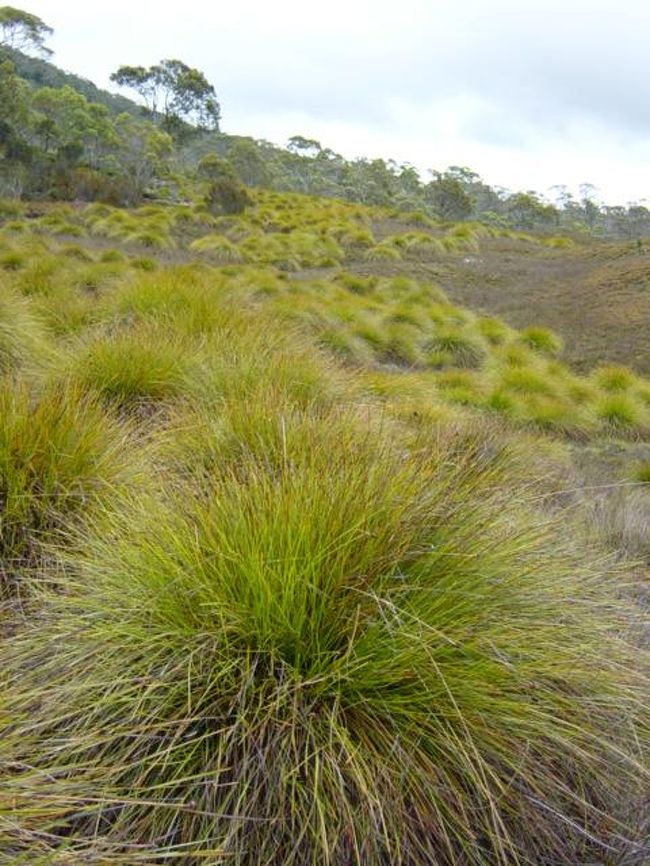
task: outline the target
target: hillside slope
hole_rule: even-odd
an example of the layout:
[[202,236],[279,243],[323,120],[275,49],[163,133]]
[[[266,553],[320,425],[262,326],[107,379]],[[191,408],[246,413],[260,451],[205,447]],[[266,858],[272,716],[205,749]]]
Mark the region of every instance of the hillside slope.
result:
[[466,257],[461,263],[438,270],[437,279],[454,301],[501,316],[516,327],[524,327],[534,322],[554,329],[565,338],[564,358],[577,369],[584,371],[604,361],[630,365],[645,375],[650,374],[650,248],[640,253],[636,247],[628,244],[608,245],[595,243],[569,250],[514,249],[504,242],[484,245],[480,256]]
[[63,70],[54,64],[41,58],[28,56],[18,51],[7,51],[8,55],[14,63],[19,76],[27,81],[34,87],[45,87],[58,88],[69,87],[83,95],[88,101],[105,106],[113,114],[119,114],[125,112],[138,116],[142,115],[142,108],[131,100],[121,95],[109,92],[97,86],[91,81],[73,73]]
[[[600,363],[618,363],[632,366],[644,375],[650,374],[650,244],[630,242],[612,243],[584,237],[557,247],[531,242],[527,240],[515,237],[482,238],[479,251],[469,249],[465,255],[441,257],[437,254],[416,261],[371,263],[359,261],[352,266],[358,273],[404,275],[438,283],[453,301],[479,312],[502,317],[517,329],[537,324],[552,328],[565,339],[563,358],[575,369],[585,372]],[[398,219],[376,221],[375,230],[379,237],[413,228]]]
[[550,261],[567,239],[515,235],[474,224],[448,224],[330,200],[258,191],[240,216],[214,215],[199,188],[193,202],[136,207],[3,203],[0,235],[0,866],[159,866],[161,862],[283,866],[579,866],[640,864],[647,860],[650,717],[644,572],[648,569],[650,382],[629,368],[608,364],[580,376],[559,359],[563,340],[534,322],[522,330],[452,302],[438,283],[414,278],[433,269],[454,273],[500,243]]

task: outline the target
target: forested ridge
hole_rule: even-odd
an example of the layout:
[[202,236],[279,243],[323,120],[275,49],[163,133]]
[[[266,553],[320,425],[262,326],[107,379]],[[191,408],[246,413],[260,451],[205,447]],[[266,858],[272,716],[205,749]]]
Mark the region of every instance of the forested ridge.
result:
[[193,179],[202,156],[219,153],[246,186],[305,193],[426,214],[440,219],[478,221],[492,226],[552,232],[559,230],[604,237],[640,239],[650,234],[650,211],[642,204],[601,203],[596,188],[585,183],[576,198],[566,188],[556,187],[553,202],[534,190],[512,191],[491,186],[465,165],[432,169],[425,178],[411,164],[370,157],[347,159],[312,138],[295,134],[285,146],[220,131],[221,109],[214,87],[197,71],[176,60],[164,60],[151,68],[119,66],[111,77],[117,85],[134,90],[140,102],[97,88],[92,82],[63,71],[35,53],[43,53],[47,32],[37,28],[41,40],[16,39],[21,17],[0,51],[0,147],[2,151],[0,195],[94,201],[133,205],[145,198],[183,199],[185,181]]

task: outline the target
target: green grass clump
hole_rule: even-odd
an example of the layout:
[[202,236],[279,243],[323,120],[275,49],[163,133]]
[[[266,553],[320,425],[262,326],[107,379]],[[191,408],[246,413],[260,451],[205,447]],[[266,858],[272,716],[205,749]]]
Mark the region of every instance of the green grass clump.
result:
[[427,351],[436,356],[441,352],[451,357],[453,366],[464,368],[478,368],[486,361],[488,354],[484,341],[480,335],[470,330],[452,326],[442,326],[437,329],[435,333],[428,341],[426,347]]
[[636,375],[628,368],[621,365],[603,365],[594,372],[594,379],[597,385],[605,391],[614,393],[628,391],[636,383]]
[[125,241],[152,249],[163,250],[173,248],[175,243],[171,235],[162,228],[157,227],[137,226],[125,235]]
[[552,393],[552,392],[528,395],[523,402],[523,413],[525,420],[541,430],[563,434],[579,439],[587,437],[593,428],[590,417],[568,401]]
[[97,307],[96,302],[92,295],[81,292],[70,286],[65,289],[58,291],[56,295],[40,297],[34,300],[34,309],[43,323],[49,334],[57,338],[78,334],[84,331],[95,321],[97,314]]
[[500,389],[496,389],[488,397],[485,402],[485,406],[490,410],[515,420],[521,414],[519,402],[513,394]]
[[0,268],[6,271],[17,271],[24,267],[26,262],[26,256],[21,252],[17,250],[10,250],[1,254],[0,257]]
[[247,444],[230,460],[223,458],[187,477],[164,502],[142,495],[80,537],[69,564],[74,574],[67,594],[50,599],[48,615],[4,643],[0,777],[3,853],[17,860],[32,843],[78,859],[105,849],[108,863],[133,862],[131,856],[188,864],[201,859],[251,866],[458,864],[579,863],[599,856],[600,845],[618,846],[623,827],[603,819],[623,795],[623,811],[645,776],[633,757],[640,706],[628,648],[613,635],[619,618],[611,584],[568,539],[569,534],[533,509],[523,492],[513,498],[495,457],[483,458],[485,447],[415,447],[408,457],[386,422],[378,427],[341,412],[324,417],[284,410],[246,422]]
[[477,331],[492,345],[501,345],[507,342],[510,338],[512,334],[512,330],[501,320],[493,317],[482,317],[477,319],[476,324]]
[[382,242],[368,249],[363,257],[369,261],[401,261],[403,257],[399,249],[389,243]]
[[363,365],[370,365],[374,359],[374,349],[360,337],[337,325],[333,325],[319,330],[318,344],[338,356],[347,361]]
[[650,484],[650,460],[645,460],[637,463],[633,466],[630,475],[631,479],[635,481],[646,484]]
[[501,374],[499,378],[501,386],[510,391],[523,394],[545,394],[550,395],[555,392],[556,386],[551,377],[544,373],[544,371],[529,367],[506,367],[502,369]]
[[379,281],[377,277],[369,276],[364,276],[343,271],[336,272],[333,282],[337,285],[342,286],[350,292],[354,294],[363,295],[371,295],[377,287]]
[[34,368],[41,367],[52,353],[46,338],[42,321],[34,314],[34,310],[29,301],[5,286],[0,285],[0,376],[24,368]]
[[53,219],[46,222],[42,220],[39,221],[41,227],[45,228],[47,232],[55,235],[59,235],[75,237],[82,237],[85,233],[81,226],[78,225],[65,220]]
[[25,212],[25,207],[24,203],[16,199],[6,198],[2,197],[0,200],[0,220],[5,220],[21,216]]
[[180,396],[200,393],[201,374],[196,349],[170,330],[146,324],[122,331],[101,333],[84,340],[72,348],[72,356],[62,371],[81,388],[99,396],[113,405],[125,409],[172,399]]
[[383,345],[378,355],[378,361],[398,366],[418,366],[423,359],[423,355],[418,348],[417,341],[419,334],[412,326],[402,323],[392,323],[387,326]]
[[208,252],[214,257],[225,262],[239,262],[243,261],[243,256],[235,244],[226,237],[222,235],[210,234],[196,240],[189,245],[189,249],[196,252]]
[[15,234],[22,234],[27,233],[30,229],[30,224],[25,220],[17,219],[15,220],[11,220],[3,224],[2,229],[7,232]]
[[598,400],[595,406],[596,417],[614,432],[632,432],[637,430],[643,425],[644,417],[644,412],[637,402],[624,393],[612,393]]
[[130,263],[132,268],[143,271],[148,272],[154,271],[158,269],[158,264],[155,259],[148,257],[138,257],[131,259]]
[[115,249],[107,249],[101,253],[99,261],[103,263],[119,263],[127,261],[127,257],[121,250]]
[[74,244],[70,243],[61,247],[59,251],[60,255],[82,262],[94,262],[94,257],[89,251],[79,244]]
[[332,237],[302,230],[289,231],[289,227],[285,225],[278,225],[279,231],[267,234],[257,232],[250,235],[239,244],[239,249],[245,260],[252,263],[273,264],[284,270],[291,271],[312,267],[332,267],[339,264],[344,255],[344,251]]
[[565,249],[572,249],[576,244],[571,238],[558,236],[545,239],[543,243],[550,248]]
[[511,344],[497,347],[494,351],[494,357],[503,364],[513,368],[521,367],[534,366],[535,360],[535,356],[528,347],[523,345]]
[[429,258],[435,254],[444,252],[444,246],[439,239],[429,234],[422,232],[410,232],[399,236],[401,242],[400,246],[410,253],[421,253],[425,255]]
[[376,244],[376,239],[370,230],[362,227],[353,227],[344,231],[338,235],[337,240],[344,246],[367,248],[372,247]]
[[116,488],[128,478],[135,463],[128,452],[132,448],[127,431],[108,418],[96,402],[65,386],[36,397],[26,385],[0,379],[0,578],[0,599],[26,594],[29,573],[40,563],[43,541],[52,541],[71,530],[73,520],[88,516],[101,504],[106,505]]
[[16,286],[22,294],[28,296],[37,295],[41,296],[55,293],[60,286],[64,277],[65,260],[53,255],[45,256],[34,256],[30,258],[29,264],[19,270],[15,282]]
[[153,320],[167,325],[178,334],[204,335],[233,324],[241,318],[237,310],[229,301],[223,280],[214,275],[205,273],[199,268],[183,266],[175,268],[168,268],[161,274],[145,275],[123,282],[105,299],[104,308],[107,314],[128,321],[136,320],[140,321]]
[[554,356],[560,354],[564,347],[563,341],[561,337],[550,329],[539,326],[531,326],[520,331],[520,338],[523,343],[535,351],[547,355]]

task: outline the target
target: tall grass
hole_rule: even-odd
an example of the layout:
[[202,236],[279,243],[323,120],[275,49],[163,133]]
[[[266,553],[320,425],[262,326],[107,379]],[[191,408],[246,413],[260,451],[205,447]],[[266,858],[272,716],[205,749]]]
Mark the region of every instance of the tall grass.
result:
[[126,410],[151,406],[161,402],[191,395],[199,396],[206,383],[202,376],[202,366],[198,347],[170,329],[148,321],[133,327],[102,331],[80,339],[70,350],[70,356],[55,374],[72,380],[78,387],[103,399],[107,404]]
[[35,396],[27,385],[4,379],[0,383],[0,598],[27,594],[31,574],[42,560],[43,542],[70,528],[75,519],[89,516],[101,503],[105,506],[117,488],[136,477],[138,461],[129,452],[134,446],[127,430],[120,427],[103,412],[98,404],[71,387],[63,387]]
[[48,342],[43,324],[36,314],[30,302],[0,282],[0,376],[17,371],[21,368],[35,370],[47,363],[54,349]]
[[107,316],[114,316],[122,320],[144,322],[152,319],[180,334],[197,337],[210,334],[241,318],[234,304],[228,301],[229,292],[223,278],[205,272],[200,268],[185,266],[167,269],[161,274],[146,274],[123,282],[104,300],[104,309]]
[[628,649],[615,633],[627,612],[618,610],[612,583],[570,539],[570,533],[536,511],[523,493],[509,490],[498,459],[465,441],[460,449],[412,439],[408,454],[394,424],[340,412],[321,416],[288,407],[275,415],[235,402],[227,426],[246,430],[246,445],[232,452],[217,431],[213,460],[190,472],[164,500],[141,496],[82,536],[69,563],[71,590],[52,601],[47,615],[15,636],[5,651],[4,729],[0,743],[0,838],[10,858],[38,844],[80,859],[98,850],[106,863],[157,861],[342,865],[587,863],[620,847],[629,800],[646,780],[637,755],[648,717]]
[[553,356],[561,353],[564,345],[561,337],[550,329],[539,326],[531,326],[522,330],[520,336],[523,343],[531,348],[535,351],[540,353]]

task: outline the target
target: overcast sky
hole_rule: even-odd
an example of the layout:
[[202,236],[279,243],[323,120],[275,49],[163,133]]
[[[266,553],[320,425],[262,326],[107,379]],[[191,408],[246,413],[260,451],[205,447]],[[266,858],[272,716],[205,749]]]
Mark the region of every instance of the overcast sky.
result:
[[295,133],[315,139],[348,157],[377,156],[411,162],[422,171],[457,164],[470,166],[492,185],[545,192],[554,184],[593,183],[608,204],[650,200],[650,0],[313,0],[232,0],[224,3],[205,0],[113,0],[109,3],[72,0],[12,0],[13,4],[37,14],[56,31],[49,43],[57,64],[107,87],[109,73],[122,64],[149,65],[163,58],[177,58],[202,70],[217,90],[225,132],[250,135],[282,144]]

